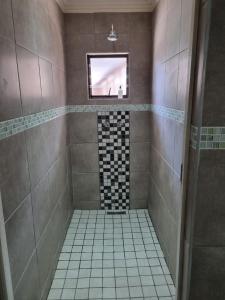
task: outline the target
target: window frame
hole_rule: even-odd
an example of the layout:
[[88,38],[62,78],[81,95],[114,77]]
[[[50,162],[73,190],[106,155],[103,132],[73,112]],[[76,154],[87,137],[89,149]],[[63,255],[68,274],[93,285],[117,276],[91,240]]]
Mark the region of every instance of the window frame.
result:
[[[88,92],[89,100],[98,100],[107,99],[105,100],[112,99],[110,100],[115,99],[119,100],[128,99],[129,95],[129,53],[88,53],[87,56],[87,71],[88,83],[87,81],[88,87]],[[127,77],[126,94],[125,96],[124,94],[122,99],[118,99],[118,96],[116,95],[92,95],[92,91],[91,84],[92,84],[91,79],[91,65],[90,63],[92,58],[126,58],[126,73]]]

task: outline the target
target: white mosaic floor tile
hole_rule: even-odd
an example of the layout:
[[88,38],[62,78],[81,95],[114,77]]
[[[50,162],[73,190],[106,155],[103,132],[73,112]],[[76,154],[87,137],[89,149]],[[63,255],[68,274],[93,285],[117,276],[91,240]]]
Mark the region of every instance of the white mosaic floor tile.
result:
[[147,210],[130,210],[124,215],[107,215],[105,211],[87,211],[75,210],[68,230],[59,260],[50,292],[48,298],[50,300],[83,300],[81,299],[92,300],[120,299],[127,300],[174,300],[175,292],[175,288],[158,241],[150,218]]

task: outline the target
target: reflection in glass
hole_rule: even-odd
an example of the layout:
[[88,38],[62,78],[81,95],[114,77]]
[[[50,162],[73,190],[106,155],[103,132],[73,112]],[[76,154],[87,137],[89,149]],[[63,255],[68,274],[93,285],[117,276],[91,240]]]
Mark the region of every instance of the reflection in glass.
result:
[[105,56],[101,55],[102,56],[89,57],[89,82],[90,86],[89,87],[90,97],[118,97],[118,93],[120,93],[122,88],[122,93],[125,98],[127,95],[127,56],[114,56],[116,55],[110,57],[109,55]]

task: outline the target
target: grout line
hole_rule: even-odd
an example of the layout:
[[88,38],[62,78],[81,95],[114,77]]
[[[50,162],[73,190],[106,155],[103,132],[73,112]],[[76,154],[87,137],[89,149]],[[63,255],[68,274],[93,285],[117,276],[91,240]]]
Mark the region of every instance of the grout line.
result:
[[36,246],[31,253],[31,254],[27,261],[23,271],[21,274],[19,279],[18,280],[14,289],[15,295],[17,290],[17,289],[22,280],[24,275],[28,269],[29,266],[34,255],[35,257],[36,255],[36,259],[37,261]]
[[[92,263],[94,260],[94,253],[102,253],[100,254],[110,253],[110,260],[113,260],[113,267],[104,268],[104,254],[101,260],[102,264],[101,269],[102,273],[101,280],[101,287],[102,297],[94,298],[99,300],[104,299],[103,294],[103,279],[103,269],[116,269],[115,261],[123,261],[129,259],[125,257],[118,260],[114,254],[120,251],[115,251],[115,235],[118,229],[122,238],[122,248],[121,252],[125,255],[127,251],[124,247],[126,238],[123,234],[128,234],[127,239],[131,239],[133,247],[133,253],[135,254],[135,258],[130,258],[131,259],[135,259],[137,265],[133,267],[129,267],[126,262],[124,267],[126,274],[119,276],[112,276],[106,277],[114,280],[114,285],[111,286],[112,291],[116,292],[116,296],[112,299],[119,299],[117,296],[117,288],[125,288],[129,294],[129,300],[134,296],[130,292],[135,289],[135,287],[140,289],[142,296],[135,297],[137,298],[144,299],[144,291],[148,287],[152,288],[156,298],[164,299],[164,296],[157,296],[160,286],[167,287],[165,299],[173,299],[172,291],[174,287],[169,276],[170,276],[165,269],[166,265],[164,258],[160,252],[159,243],[157,238],[149,215],[147,210],[132,210],[128,212],[128,215],[116,216],[108,216],[104,211],[94,210],[96,211],[86,210],[88,211],[75,210],[71,220],[71,223],[67,233],[73,235],[67,239],[66,237],[66,241],[72,241],[71,250],[64,253],[79,253],[78,258],[76,261],[79,262],[79,271],[83,269],[81,266],[81,261],[89,261],[91,265],[89,268],[90,272],[94,269]],[[141,275],[140,270],[143,264],[139,264],[137,254],[141,249],[136,250],[135,245],[141,245],[143,246],[146,258],[139,258],[141,259],[145,259],[149,262],[147,266],[151,275]],[[146,248],[147,244],[156,246],[155,247],[156,256],[151,257],[157,259],[157,265],[151,265],[149,261],[151,258],[147,254],[146,251],[151,251]],[[87,253],[91,253],[91,257],[86,259],[82,259],[82,251],[85,245],[85,241],[89,240],[88,234],[92,235],[90,249]],[[106,252],[104,250],[105,241],[111,241],[110,237],[105,237],[105,234],[113,234],[112,251]],[[154,274],[165,281],[157,284],[153,278],[152,268],[156,267],[161,267],[160,273]],[[98,277],[92,277],[91,274],[87,277],[89,286],[80,289],[84,291],[88,289],[89,300],[90,298],[90,290],[98,287],[96,286],[90,287],[91,278],[100,278]],[[77,252],[73,252],[72,243],[74,246],[77,239],[82,241],[77,245],[82,244],[82,249]],[[96,240],[103,241],[99,244],[103,246],[103,251],[93,252]],[[153,284],[142,284],[141,278],[146,276],[151,278]],[[131,286],[128,279],[132,277],[134,278],[138,277],[141,282]],[[60,287],[60,298],[56,299],[62,299],[63,290],[66,290],[65,285],[66,276],[60,279],[63,281],[63,288]],[[121,276],[126,278],[125,286],[115,284]],[[137,270],[137,275],[132,276],[128,276],[127,269],[132,268]],[[75,293],[78,288],[79,272],[78,273],[76,287],[71,287]],[[144,239],[148,234],[151,241],[145,244]],[[101,237],[95,237],[98,233],[97,228],[101,228]],[[134,243],[135,239],[139,239],[138,234],[140,237],[141,243]],[[66,270],[68,270],[69,263],[71,260],[71,255],[70,258],[66,260],[68,263]],[[81,234],[81,236],[77,238],[76,234]],[[53,290],[58,290],[56,286]],[[100,226],[96,227],[98,223]]]
[[[154,151],[158,154],[156,155],[159,155],[160,159],[164,162],[173,174],[174,174],[179,180],[180,176],[173,167],[172,164],[174,163],[171,163],[168,161],[166,159],[163,155],[155,146],[151,145],[151,147],[153,150]],[[152,173],[151,170],[148,172]]]

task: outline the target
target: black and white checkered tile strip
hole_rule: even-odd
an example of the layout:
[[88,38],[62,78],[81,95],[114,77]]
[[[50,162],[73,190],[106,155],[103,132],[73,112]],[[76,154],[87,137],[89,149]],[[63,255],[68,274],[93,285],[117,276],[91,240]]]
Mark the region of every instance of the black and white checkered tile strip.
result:
[[114,210],[129,209],[129,183],[129,163],[130,159],[129,146],[129,112],[125,111],[110,112],[98,112],[98,130],[99,152],[100,182],[101,209]]

